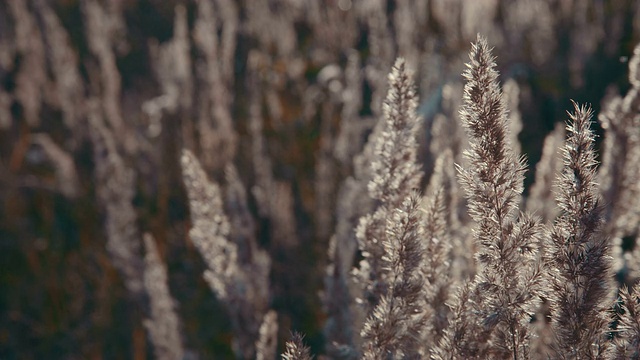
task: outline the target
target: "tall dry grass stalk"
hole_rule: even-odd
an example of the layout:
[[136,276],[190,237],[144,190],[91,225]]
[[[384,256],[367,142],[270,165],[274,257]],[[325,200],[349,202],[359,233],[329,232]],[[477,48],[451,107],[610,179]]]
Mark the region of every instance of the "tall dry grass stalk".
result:
[[617,336],[614,340],[614,344],[613,349],[609,355],[614,359],[631,359],[635,360],[640,359],[640,284],[636,284],[632,289],[625,287],[621,289],[620,294],[622,302],[622,309],[623,313],[620,317],[618,327],[617,325],[618,332]]
[[145,256],[144,285],[149,297],[151,312],[150,318],[146,320],[144,324],[150,335],[150,339],[154,347],[154,352],[157,359],[164,360],[179,360],[184,358],[184,351],[182,343],[179,319],[176,309],[176,303],[170,293],[168,285],[168,278],[166,266],[162,262],[158,249],[152,236],[147,232],[143,238],[146,252]]
[[[209,181],[197,158],[189,150],[183,150],[181,161],[185,185],[189,199],[192,221],[192,227],[189,233],[189,237],[201,254],[207,266],[204,275],[205,279],[215,294],[225,305],[229,312],[234,332],[234,351],[239,358],[250,358],[255,356],[255,344],[259,334],[260,328],[269,305],[269,278],[270,260],[263,251],[250,244],[254,252],[246,248],[248,239],[232,236],[229,219],[225,213],[222,192],[217,184]],[[250,257],[244,259],[239,256],[246,254]],[[244,244],[233,240],[245,240]]]
[[371,163],[371,179],[368,184],[369,195],[375,202],[375,208],[372,213],[361,218],[356,233],[360,250],[364,258],[355,273],[358,280],[364,288],[362,300],[370,311],[387,291],[387,278],[383,260],[385,252],[384,245],[386,222],[396,208],[400,207],[405,198],[409,196],[413,189],[417,189],[423,173],[415,161],[417,146],[415,136],[420,124],[419,118],[415,111],[417,104],[413,82],[403,59],[398,59],[389,77],[389,91],[384,106],[384,117],[379,130],[370,141],[374,157]]
[[461,117],[468,134],[470,147],[465,153],[467,164],[459,166],[460,182],[468,200],[469,213],[476,224],[474,236],[478,245],[476,256],[479,266],[478,273],[472,281],[466,284],[454,303],[452,327],[445,332],[445,338],[435,352],[436,358],[506,358],[523,359],[529,356],[530,319],[536,308],[544,285],[538,257],[538,245],[543,232],[537,220],[519,212],[525,168],[524,159],[517,157],[510,144],[510,129],[505,102],[498,83],[498,75],[493,57],[485,39],[479,36],[471,50],[470,61],[464,74],[466,81]]
[[592,118],[592,109],[574,103],[574,112],[570,114],[570,120],[567,126],[567,139],[563,151],[564,169],[558,177],[558,189],[557,199],[561,214],[556,220],[552,229],[547,254],[548,270],[550,277],[550,288],[551,316],[556,338],[554,350],[559,358],[574,359],[595,359],[604,358],[608,344],[606,338],[610,317],[607,313],[612,304],[610,284],[612,280],[610,269],[609,242],[602,230],[603,220],[597,185],[595,180],[597,163],[594,148],[594,136],[590,129]]

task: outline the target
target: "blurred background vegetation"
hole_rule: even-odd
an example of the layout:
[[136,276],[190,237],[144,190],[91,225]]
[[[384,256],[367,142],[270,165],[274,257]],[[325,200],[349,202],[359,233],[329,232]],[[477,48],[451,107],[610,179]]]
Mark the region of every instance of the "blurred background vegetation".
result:
[[[250,194],[249,205],[256,221],[255,236],[272,257],[270,308],[278,311],[280,349],[292,330],[303,332],[314,354],[323,353],[322,329],[325,317],[320,300],[329,239],[341,214],[336,201],[341,181],[354,173],[354,161],[378,117],[389,70],[396,56],[404,56],[415,74],[425,127],[421,159],[428,174],[434,164],[427,145],[436,113],[456,122],[465,57],[478,31],[494,46],[503,80],[514,79],[519,87],[518,109],[524,125],[519,137],[532,169],[526,176],[530,185],[544,138],[558,121],[564,121],[571,100],[592,104],[597,114],[604,98],[627,90],[627,61],[640,36],[640,2],[629,0],[377,0],[237,0],[13,0],[0,2],[0,283],[0,359],[144,359],[153,357],[142,322],[148,315],[145,302],[130,296],[106,249],[108,202],[97,193],[106,180],[95,171],[101,158],[91,134],[90,118],[98,116],[110,133],[122,165],[134,171],[132,203],[137,231],[153,233],[168,269],[170,290],[177,302],[188,356],[195,359],[233,358],[229,317],[201,277],[205,265],[188,239],[189,213],[179,165],[180,148],[189,148],[199,155],[210,177],[224,183],[224,165],[233,162]],[[274,198],[270,210],[261,211],[261,195]]]

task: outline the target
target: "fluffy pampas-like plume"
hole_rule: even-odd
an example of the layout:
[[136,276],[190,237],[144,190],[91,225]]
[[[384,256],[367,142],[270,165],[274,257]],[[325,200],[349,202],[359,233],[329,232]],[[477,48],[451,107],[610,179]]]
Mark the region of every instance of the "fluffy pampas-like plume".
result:
[[632,291],[625,287],[621,290],[620,295],[623,301],[622,308],[624,312],[621,316],[617,328],[619,337],[615,339],[615,345],[611,358],[616,359],[631,359],[636,360],[640,359],[640,283],[634,286]]
[[371,180],[368,185],[369,194],[376,202],[376,207],[372,214],[362,217],[356,231],[360,250],[365,259],[360,263],[360,268],[356,270],[356,278],[365,287],[364,300],[370,312],[387,290],[383,258],[385,251],[383,244],[385,238],[386,220],[396,208],[400,207],[405,198],[410,195],[412,190],[418,187],[423,174],[416,160],[417,143],[415,136],[420,124],[416,111],[417,102],[413,83],[404,61],[401,57],[396,62],[389,76],[389,91],[383,108],[384,114],[381,130],[369,140],[373,146],[374,159],[371,164]]
[[524,159],[518,159],[511,147],[507,111],[499,85],[493,57],[485,39],[479,36],[470,53],[470,62],[464,75],[466,80],[461,118],[468,132],[470,149],[464,152],[468,165],[459,167],[461,187],[466,191],[470,215],[477,225],[474,234],[478,247],[477,260],[479,264],[478,275],[459,296],[469,297],[469,301],[454,300],[452,327],[446,332],[440,347],[435,351],[436,358],[504,358],[519,359],[528,357],[529,321],[539,301],[542,277],[537,259],[537,250],[541,229],[537,221],[529,216],[519,214],[519,205],[523,189]]
[[608,239],[602,233],[602,212],[598,202],[598,189],[595,181],[596,171],[596,156],[594,150],[594,136],[590,129],[592,114],[591,109],[574,103],[574,111],[567,126],[568,136],[563,150],[564,156],[564,169],[558,180],[559,191],[557,199],[561,214],[554,224],[549,245],[548,260],[551,282],[551,315],[556,337],[555,352],[560,359],[597,359],[602,358],[607,346],[605,335],[608,325],[606,310],[611,304],[608,299],[611,276]]
[[312,358],[310,354],[309,348],[304,345],[303,340],[303,336],[297,333],[294,333],[291,340],[286,343],[286,352],[281,356],[285,360],[311,360]]
[[421,199],[419,195],[413,194],[404,200],[400,208],[394,210],[392,216],[387,220],[386,237],[383,243],[385,250],[385,255],[382,259],[385,263],[384,268],[387,272],[388,280],[388,289],[365,323],[361,334],[365,340],[364,346],[364,359],[411,358],[416,356],[418,348],[418,342],[425,326],[426,320],[424,309],[424,281],[421,271],[424,249],[422,241],[424,236],[424,229],[422,225],[420,206]]
[[[624,97],[618,96],[611,99],[600,114],[599,119],[602,126],[605,131],[602,149],[602,165],[599,169],[598,180],[601,185],[600,190],[604,206],[603,213],[605,230],[611,241],[616,257],[624,256],[624,264],[628,269],[625,280],[629,284],[635,283],[640,277],[640,247],[636,241],[632,252],[622,254],[622,243],[624,238],[633,238],[640,235],[640,137],[638,131],[640,124],[640,118],[638,114],[640,110],[640,45],[637,45],[629,62],[629,80],[631,87]],[[613,264],[617,272],[623,264],[620,260]]]
[[[207,268],[204,277],[215,294],[226,306],[230,314],[235,337],[233,344],[234,351],[239,358],[252,358],[255,354],[255,344],[264,315],[267,311],[269,291],[269,277],[270,262],[263,250],[256,250],[252,255],[247,255],[247,250],[242,237],[232,236],[229,219],[224,211],[222,193],[218,184],[209,181],[205,172],[196,157],[189,150],[183,150],[181,161],[183,177],[189,200],[192,222],[192,227],[189,236],[205,261]],[[249,257],[242,260],[242,253]]]

